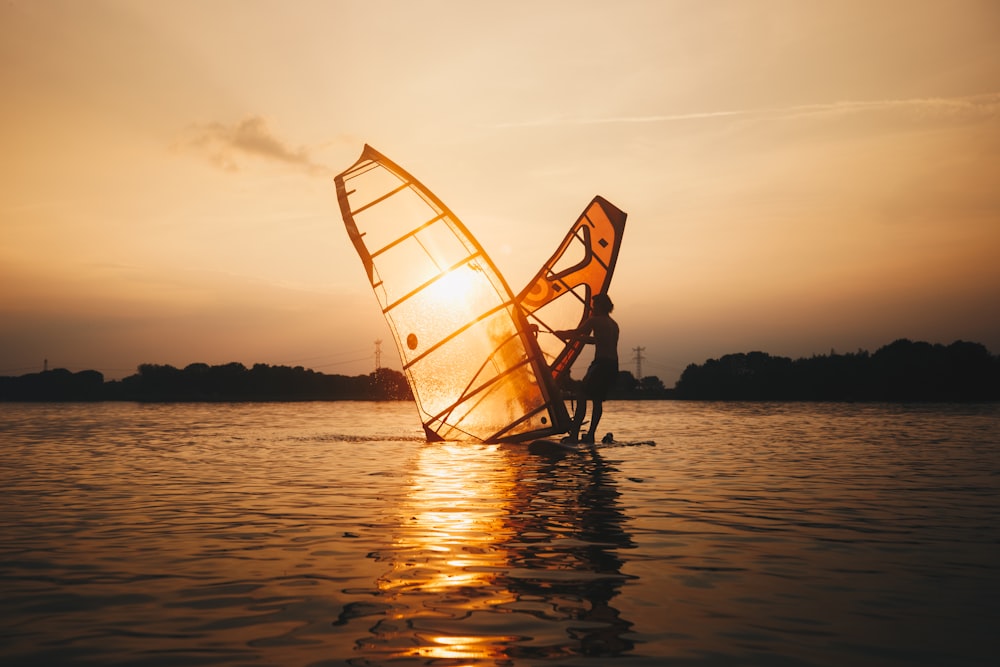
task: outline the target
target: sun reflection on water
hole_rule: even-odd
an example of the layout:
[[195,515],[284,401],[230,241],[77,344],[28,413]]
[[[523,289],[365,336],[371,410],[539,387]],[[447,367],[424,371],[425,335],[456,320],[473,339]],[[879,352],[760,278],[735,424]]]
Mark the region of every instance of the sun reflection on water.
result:
[[514,468],[503,463],[505,452],[497,446],[444,443],[424,446],[416,457],[407,492],[400,508],[401,530],[386,559],[392,561],[392,568],[377,581],[379,591],[389,599],[393,623],[381,623],[377,633],[391,646],[402,640],[407,644],[390,653],[395,657],[418,657],[438,659],[483,659],[502,655],[502,645],[516,638],[487,632],[477,635],[444,632],[445,627],[478,611],[493,609],[516,600],[514,594],[495,583],[510,559],[502,544],[513,535],[505,520],[508,502],[515,490]]
[[390,658],[444,659],[470,662],[579,655],[621,655],[632,647],[622,635],[632,626],[610,604],[625,581],[619,549],[631,547],[607,464],[595,451],[552,460],[530,455],[524,447],[445,442],[423,444],[412,461],[405,492],[401,494],[394,540],[373,556],[389,566],[377,580],[375,615],[381,617],[357,643],[360,650]]

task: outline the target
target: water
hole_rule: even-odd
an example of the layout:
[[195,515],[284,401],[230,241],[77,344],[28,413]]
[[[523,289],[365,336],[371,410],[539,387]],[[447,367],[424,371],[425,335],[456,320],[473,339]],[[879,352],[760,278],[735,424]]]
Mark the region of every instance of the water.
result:
[[516,447],[424,442],[410,403],[343,403],[292,404],[0,404],[0,662],[6,665],[742,665],[994,665],[1000,641],[1000,406],[925,406],[613,402],[606,405],[604,425],[621,440],[654,439],[657,446],[603,447],[578,455],[544,457]]

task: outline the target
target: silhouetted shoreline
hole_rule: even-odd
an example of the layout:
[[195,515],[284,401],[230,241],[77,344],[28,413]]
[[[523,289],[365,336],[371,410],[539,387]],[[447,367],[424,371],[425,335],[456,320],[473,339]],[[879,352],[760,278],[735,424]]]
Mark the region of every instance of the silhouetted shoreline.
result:
[[991,355],[984,345],[959,340],[947,346],[900,339],[870,354],[862,349],[855,353],[820,355],[794,360],[784,357],[774,357],[762,352],[732,354],[687,367],[676,384],[674,398],[686,400],[910,402],[971,402],[1000,400],[1000,358]]
[[[958,341],[946,346],[900,339],[871,353],[860,349],[857,353],[820,355],[794,360],[758,352],[731,354],[687,367],[674,388],[666,388],[656,375],[638,379],[629,371],[620,371],[618,384],[608,398],[618,400],[823,401],[846,402],[979,402],[1000,400],[1000,357],[993,356],[982,344]],[[0,401],[56,402],[61,401],[218,402],[378,400],[413,400],[404,374],[384,368],[370,374],[354,376],[330,375],[299,367],[256,364],[251,368],[235,362],[213,366],[197,362],[180,369],[168,365],[142,364],[135,375],[107,382],[99,371],[56,369],[14,377],[0,377]]]
[[405,400],[413,398],[403,373],[389,369],[381,369],[368,375],[350,376],[325,374],[301,367],[275,366],[256,364],[251,368],[234,362],[212,366],[202,363],[191,364],[182,369],[167,365],[142,364],[135,375],[105,382],[101,372],[90,370],[74,373],[62,368],[14,377],[0,377],[0,401],[101,401],[190,402],[384,400]]

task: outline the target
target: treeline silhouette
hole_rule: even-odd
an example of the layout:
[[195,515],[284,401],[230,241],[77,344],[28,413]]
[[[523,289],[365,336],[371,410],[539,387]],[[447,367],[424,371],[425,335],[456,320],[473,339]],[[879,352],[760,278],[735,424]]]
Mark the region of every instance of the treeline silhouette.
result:
[[981,344],[961,341],[945,345],[899,339],[871,354],[860,349],[857,353],[820,355],[796,360],[755,352],[728,355],[686,368],[675,387],[674,398],[688,400],[760,400],[928,402],[958,402],[991,401],[1000,399],[1000,361]]
[[[900,339],[870,354],[862,349],[855,353],[820,355],[794,360],[758,352],[731,354],[687,367],[673,389],[667,389],[656,375],[637,379],[629,371],[622,371],[608,398],[622,400],[661,399],[702,400],[865,401],[921,401],[964,402],[1000,400],[1000,358],[993,356],[982,344],[958,341],[946,346]],[[413,400],[405,375],[390,368],[359,376],[327,375],[306,368],[257,364],[250,368],[236,362],[213,366],[198,362],[179,369],[169,365],[142,364],[135,375],[106,382],[101,372],[90,370],[73,373],[63,368],[15,377],[0,377],[0,401],[91,401],[114,400],[151,402],[190,401]],[[577,381],[568,381],[562,386],[568,397],[573,394]]]
[[359,400],[404,400],[413,398],[403,373],[389,369],[381,369],[370,374],[351,377],[325,374],[301,367],[275,366],[256,364],[250,369],[235,362],[212,366],[202,363],[191,364],[182,369],[167,365],[144,364],[139,366],[137,374],[122,379],[105,382],[101,372],[89,370],[74,373],[62,368],[14,377],[0,377],[0,401],[90,401],[117,400],[142,402]]
[[[638,379],[630,371],[620,370],[614,386],[610,388],[607,398],[611,400],[660,400],[672,397],[673,390],[666,388],[658,376],[648,376]],[[580,384],[580,380],[569,380],[562,383],[561,387],[567,397],[577,395],[577,389]]]

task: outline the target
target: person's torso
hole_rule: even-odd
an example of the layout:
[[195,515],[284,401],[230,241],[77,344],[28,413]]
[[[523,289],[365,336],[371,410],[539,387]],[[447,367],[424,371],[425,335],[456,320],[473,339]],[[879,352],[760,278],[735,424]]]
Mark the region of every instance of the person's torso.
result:
[[591,318],[592,331],[595,341],[595,359],[608,359],[617,361],[618,357],[617,349],[619,336],[619,326],[610,316],[595,316]]

